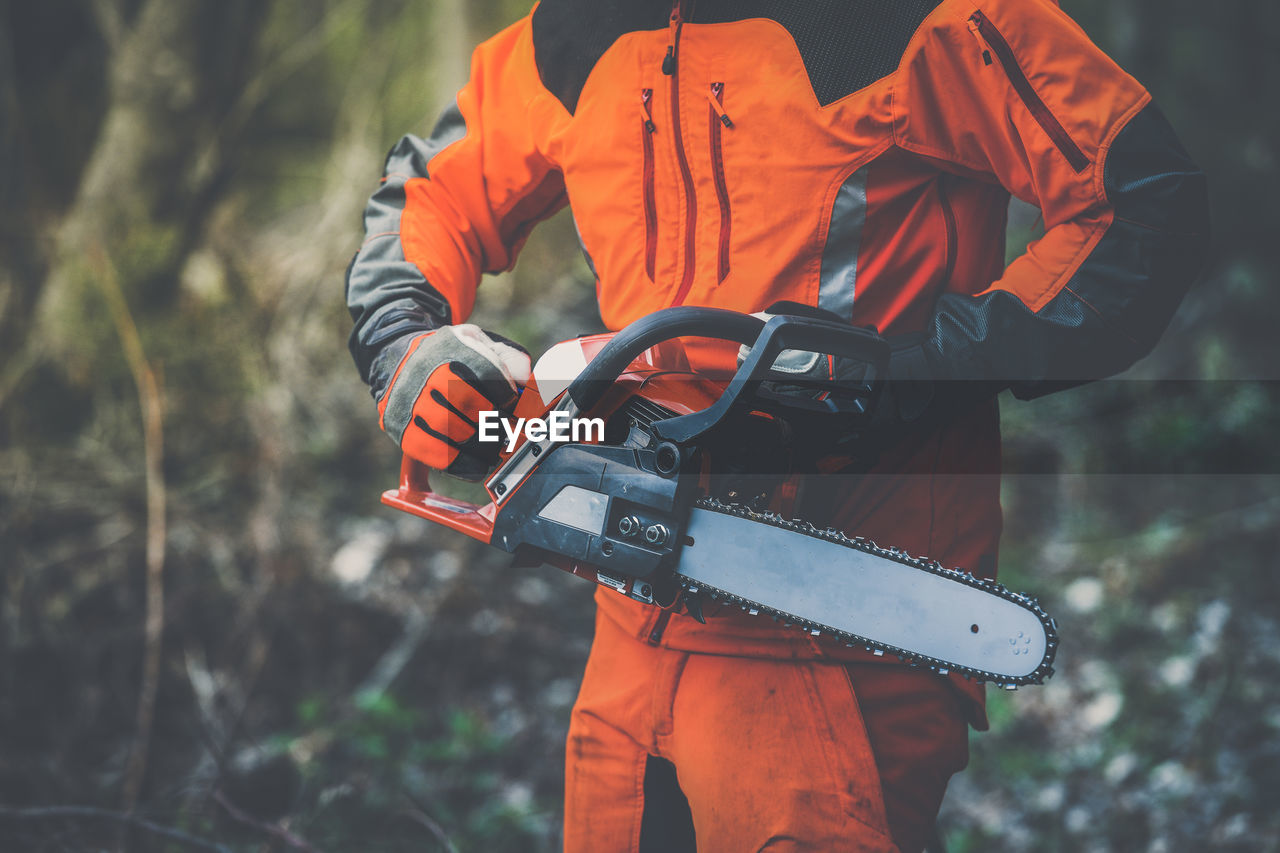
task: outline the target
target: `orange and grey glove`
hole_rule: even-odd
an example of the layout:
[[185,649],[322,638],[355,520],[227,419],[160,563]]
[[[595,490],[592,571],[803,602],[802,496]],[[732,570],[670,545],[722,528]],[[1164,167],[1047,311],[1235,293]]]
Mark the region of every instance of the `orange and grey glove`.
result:
[[447,326],[409,338],[404,353],[378,406],[381,427],[406,454],[432,468],[468,479],[481,479],[495,464],[502,443],[483,443],[478,440],[478,423],[481,412],[492,411],[508,416],[531,373],[530,355],[515,343],[470,324]]

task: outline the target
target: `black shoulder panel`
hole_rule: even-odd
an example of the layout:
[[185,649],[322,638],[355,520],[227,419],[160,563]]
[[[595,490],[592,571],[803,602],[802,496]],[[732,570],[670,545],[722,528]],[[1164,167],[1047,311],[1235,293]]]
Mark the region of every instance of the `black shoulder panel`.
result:
[[690,23],[720,23],[755,18],[770,18],[788,30],[797,45],[818,101],[822,107],[873,83],[896,70],[912,36],[926,17],[942,0],[695,0]]
[[671,4],[662,0],[543,0],[533,14],[532,27],[536,63],[542,84],[554,94],[571,114],[575,111],[579,96],[589,74],[599,60],[618,38],[629,32],[667,28]]

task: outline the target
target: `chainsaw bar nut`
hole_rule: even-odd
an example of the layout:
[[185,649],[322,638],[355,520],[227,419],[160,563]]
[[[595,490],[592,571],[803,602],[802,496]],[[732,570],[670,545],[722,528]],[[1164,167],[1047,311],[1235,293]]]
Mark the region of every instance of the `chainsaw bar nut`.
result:
[[634,516],[623,516],[618,521],[616,527],[619,534],[627,539],[639,535],[642,526],[640,520]]
[[652,524],[645,530],[644,537],[646,542],[655,546],[660,546],[666,543],[669,535],[668,529],[663,524]]

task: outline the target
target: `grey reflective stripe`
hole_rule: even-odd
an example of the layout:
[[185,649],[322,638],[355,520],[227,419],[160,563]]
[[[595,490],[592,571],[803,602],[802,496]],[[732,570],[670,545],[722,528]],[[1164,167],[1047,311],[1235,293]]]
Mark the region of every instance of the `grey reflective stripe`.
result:
[[582,254],[589,269],[593,276],[598,280],[599,276],[592,257],[586,247],[579,227],[575,217],[571,217],[574,228],[580,247]]
[[821,264],[818,307],[836,314],[845,319],[851,319],[856,287],[857,261],[866,213],[866,180],[868,167],[864,166],[850,175],[840,187],[832,207],[831,218]]

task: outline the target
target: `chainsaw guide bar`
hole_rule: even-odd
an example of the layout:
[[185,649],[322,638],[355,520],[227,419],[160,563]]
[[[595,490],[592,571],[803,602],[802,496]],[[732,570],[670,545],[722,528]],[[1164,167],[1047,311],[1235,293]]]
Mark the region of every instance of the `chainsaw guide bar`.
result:
[[946,568],[936,561],[912,556],[901,550],[882,547],[862,537],[850,537],[835,528],[820,529],[807,521],[787,519],[772,512],[758,512],[739,504],[725,503],[711,497],[704,497],[694,502],[694,508],[737,518],[829,543],[927,573],[949,583],[957,583],[1021,608],[1043,633],[1042,639],[1025,630],[1025,636],[1009,636],[1011,647],[1030,648],[1033,644],[1043,650],[1038,661],[1024,674],[1013,676],[934,657],[859,634],[849,626],[844,629],[785,611],[686,575],[678,568],[675,574],[686,595],[705,596],[713,601],[727,602],[752,615],[766,615],[813,636],[831,636],[850,647],[862,647],[877,656],[888,654],[912,665],[928,668],[941,675],[955,673],[979,683],[988,683],[1011,690],[1021,686],[1041,684],[1052,675],[1058,640],[1055,621],[1033,599],[1008,590],[1005,586],[990,579],[979,578],[962,570]]

